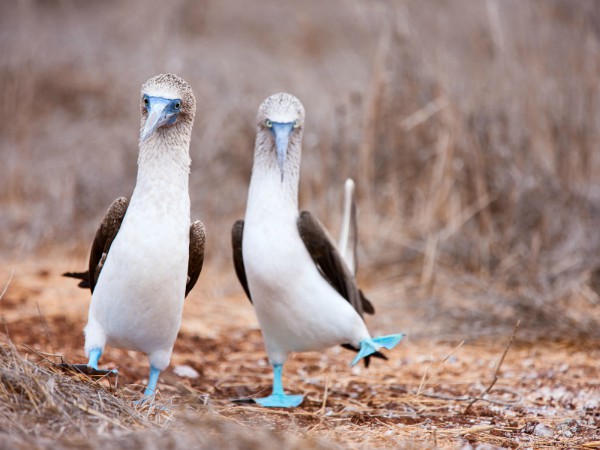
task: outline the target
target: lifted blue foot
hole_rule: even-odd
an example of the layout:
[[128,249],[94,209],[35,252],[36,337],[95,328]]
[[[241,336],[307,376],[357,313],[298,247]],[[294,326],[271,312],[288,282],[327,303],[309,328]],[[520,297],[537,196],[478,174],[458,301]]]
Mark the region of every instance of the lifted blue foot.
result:
[[366,339],[360,342],[360,350],[359,352],[350,365],[353,366],[357,363],[363,358],[374,353],[382,348],[385,348],[389,350],[394,348],[402,339],[406,334],[400,333],[401,334],[396,334]]
[[280,407],[289,408],[299,406],[303,400],[303,395],[286,395],[282,386],[282,374],[283,364],[275,364],[273,367],[273,385],[272,394],[266,397],[254,399],[255,402],[260,405],[266,407]]

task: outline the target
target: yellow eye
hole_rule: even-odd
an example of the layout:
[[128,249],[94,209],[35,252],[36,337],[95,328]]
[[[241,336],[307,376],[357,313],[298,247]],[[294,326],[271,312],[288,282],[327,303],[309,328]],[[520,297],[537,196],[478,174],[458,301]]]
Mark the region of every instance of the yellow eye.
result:
[[269,119],[266,119],[265,122],[265,126],[268,128],[272,128],[273,124],[272,123]]
[[293,127],[296,129],[300,127],[300,123],[299,120],[295,120],[294,123]]

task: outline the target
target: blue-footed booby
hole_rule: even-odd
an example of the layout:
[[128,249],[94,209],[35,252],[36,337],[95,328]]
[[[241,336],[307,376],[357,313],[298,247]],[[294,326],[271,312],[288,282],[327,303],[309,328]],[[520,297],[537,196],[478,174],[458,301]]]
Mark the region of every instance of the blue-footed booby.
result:
[[[282,383],[282,368],[290,352],[319,351],[338,344],[358,352],[351,365],[364,358],[367,365],[369,355],[383,357],[379,349],[395,347],[404,335],[400,334],[372,338],[363,319],[363,313],[374,313],[374,308],[357,287],[353,272],[355,267],[353,241],[356,235],[351,202],[346,208],[344,232],[340,242],[348,264],[342,257],[324,227],[308,211],[298,212],[298,193],[302,137],[305,115],[303,106],[297,98],[289,94],[280,93],[268,97],[259,107],[257,117],[257,132],[245,220],[236,221],[232,230],[233,259],[237,275],[248,297],[254,306],[263,335],[267,353],[273,369],[273,393],[267,397],[254,399],[256,403],[268,407],[296,407],[303,401],[303,395],[285,395]],[[352,195],[353,183],[349,181],[346,198]]]
[[190,202],[188,185],[191,160],[189,153],[191,134],[196,108],[195,97],[189,84],[174,74],[162,74],[149,79],[142,87],[140,100],[141,116],[137,182],[130,201],[125,198],[116,199],[108,210],[97,232],[91,249],[88,272],[64,274],[83,280],[79,286],[91,288],[92,294],[85,334],[85,350],[89,360],[88,365],[75,365],[78,369],[91,374],[105,374],[110,371],[98,370],[98,362],[106,345],[139,351],[148,355],[150,363],[149,381],[144,393],[145,399],[154,395],[160,373],[168,366],[181,321],[184,299],[198,280],[204,260],[205,232],[203,224],[198,220],[190,225]]

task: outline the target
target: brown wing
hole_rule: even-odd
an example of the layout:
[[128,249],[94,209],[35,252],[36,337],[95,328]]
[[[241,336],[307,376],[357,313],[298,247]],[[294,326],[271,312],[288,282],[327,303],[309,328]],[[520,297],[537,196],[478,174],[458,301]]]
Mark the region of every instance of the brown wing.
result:
[[363,313],[373,314],[375,312],[373,306],[357,287],[354,276],[344,262],[342,258],[325,229],[317,219],[312,216],[309,212],[303,210],[300,214],[297,224],[300,235],[311,257],[319,269],[324,278],[334,287],[339,294],[349,302],[362,317]]
[[243,238],[244,220],[237,220],[232,227],[232,246],[234,267],[238,278],[247,296],[252,304],[252,301],[249,289],[243,260],[242,245]]
[[188,266],[188,280],[186,286],[186,297],[195,285],[200,275],[203,266],[205,247],[206,236],[205,233],[205,227],[201,221],[196,221],[191,224],[190,229],[189,257]]
[[113,202],[107,211],[96,234],[91,250],[90,255],[88,273],[90,290],[93,292],[110,248],[119,230],[128,207],[128,199],[124,197],[120,197]]

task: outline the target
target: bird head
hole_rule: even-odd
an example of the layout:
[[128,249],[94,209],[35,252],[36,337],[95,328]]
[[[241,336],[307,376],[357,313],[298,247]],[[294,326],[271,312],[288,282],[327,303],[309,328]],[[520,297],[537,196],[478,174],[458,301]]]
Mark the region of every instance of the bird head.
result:
[[191,130],[196,109],[196,102],[192,89],[188,83],[176,75],[172,74],[160,74],[146,81],[142,87],[140,104],[142,116],[140,136],[140,142],[144,142],[156,132],[178,125],[189,126]]
[[271,96],[264,100],[258,109],[257,120],[257,133],[271,142],[276,154],[277,162],[281,175],[281,179],[283,182],[285,171],[285,164],[288,152],[288,147],[292,144],[301,140],[304,123],[305,114],[303,105],[295,96],[285,93],[278,93]]

